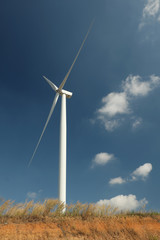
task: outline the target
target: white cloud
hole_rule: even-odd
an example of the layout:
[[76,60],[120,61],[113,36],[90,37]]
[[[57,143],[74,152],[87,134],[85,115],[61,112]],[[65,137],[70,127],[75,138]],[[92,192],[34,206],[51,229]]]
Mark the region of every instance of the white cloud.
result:
[[155,75],[152,75],[150,76],[148,81],[144,81],[141,79],[143,78],[138,75],[137,76],[129,75],[126,79],[122,84],[122,87],[124,91],[129,97],[129,95],[137,97],[140,96],[144,96],[148,95],[150,91],[154,90],[159,84],[160,86],[160,77]]
[[121,184],[125,183],[139,180],[144,180],[142,181],[146,180],[146,179],[151,171],[152,171],[152,164],[150,163],[145,163],[145,164],[139,167],[134,171],[132,172],[128,178],[117,177],[117,178],[110,179],[109,183],[110,185]]
[[126,180],[121,177],[116,177],[118,178],[114,178],[110,179],[109,184],[112,185],[118,184],[122,184],[126,182]]
[[143,9],[142,17],[141,21],[139,25],[139,29],[141,30],[147,23],[151,23],[153,20],[160,21],[160,0],[147,0],[147,2]]
[[132,122],[132,127],[133,129],[137,129],[142,123],[142,118],[135,118],[133,124]]
[[153,89],[159,85],[160,83],[160,77],[153,74],[153,75],[150,76],[150,80],[152,88]]
[[27,194],[27,198],[34,199],[38,198],[37,197],[37,193],[35,192],[28,192]]
[[92,161],[92,168],[97,165],[99,165],[103,166],[107,164],[109,162],[115,159],[114,155],[112,154],[107,153],[103,152],[104,153],[99,153],[95,155],[94,159]]
[[132,179],[135,180],[140,179],[138,178],[142,178],[144,181],[148,176],[149,174],[152,170],[152,164],[150,163],[145,163],[145,164],[137,168],[131,175],[132,175]]
[[130,211],[135,210],[142,207],[149,202],[145,199],[145,198],[141,200],[137,200],[135,195],[130,194],[130,195],[126,196],[128,195],[119,195],[115,197],[108,200],[107,199],[101,200],[96,203],[99,205],[104,205],[108,206],[109,205],[113,207],[114,208],[118,208],[118,211],[128,211],[128,210]]
[[135,75],[130,75],[123,81],[122,82],[121,87],[122,91],[120,92],[112,92],[102,98],[102,105],[96,112],[97,116],[97,120],[99,120],[105,128],[108,131],[112,131],[121,126],[127,116],[131,116],[130,119],[131,120],[135,119],[132,125],[133,130],[134,129],[141,125],[143,121],[141,117],[135,117],[131,106],[133,102],[133,101],[138,99],[138,97],[145,97],[152,91],[159,86],[160,86],[160,77],[155,75],[153,75],[149,76],[147,81],[143,81],[142,77],[138,75],[134,76]]
[[125,93],[124,92],[118,93],[112,92],[102,99],[103,107],[98,110],[99,113],[105,115],[107,115],[111,117],[115,116],[117,114],[125,114],[129,112],[128,105],[127,97]]
[[137,76],[129,75],[123,83],[123,88],[125,92],[131,95],[136,96],[144,96],[148,94],[151,90],[150,82],[145,82],[140,80],[142,80],[140,76]]
[[28,192],[27,194],[27,198],[32,199],[37,199],[39,197],[43,190],[41,188],[37,193],[35,192]]
[[122,119],[110,119],[106,116],[102,115],[99,117],[99,119],[102,123],[107,131],[112,131],[117,128],[121,125]]
[[154,17],[159,13],[160,7],[160,1],[158,0],[148,0],[146,5],[145,6],[143,10],[143,18],[150,17]]

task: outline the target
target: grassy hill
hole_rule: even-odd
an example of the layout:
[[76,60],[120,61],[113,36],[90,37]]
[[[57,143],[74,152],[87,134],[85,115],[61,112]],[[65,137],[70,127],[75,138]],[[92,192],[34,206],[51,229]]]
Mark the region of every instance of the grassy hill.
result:
[[133,239],[152,240],[156,240],[160,239],[160,214],[152,212],[153,213],[135,212],[117,213],[117,209],[114,209],[109,206],[108,207],[102,206],[97,207],[95,204],[84,204],[78,203],[74,205],[67,206],[66,213],[62,214],[63,205],[58,202],[58,200],[48,199],[42,203],[40,202],[35,203],[32,201],[21,204],[16,204],[10,200],[1,202],[0,209],[0,240],[54,240],[58,239],[73,240],[90,240],[94,239],[101,240],[106,239],[108,240],[113,239],[128,240]]

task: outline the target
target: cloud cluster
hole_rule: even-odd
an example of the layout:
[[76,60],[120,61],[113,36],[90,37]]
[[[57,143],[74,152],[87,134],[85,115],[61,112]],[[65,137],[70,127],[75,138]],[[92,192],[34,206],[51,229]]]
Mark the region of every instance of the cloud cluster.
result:
[[148,202],[145,198],[138,201],[135,195],[129,194],[131,195],[119,195],[115,197],[108,200],[106,199],[97,201],[97,205],[102,205],[109,206],[109,205],[114,208],[118,208],[118,211],[130,211],[135,210],[142,207],[148,203]]
[[124,120],[126,115],[132,116],[131,119],[134,120],[132,124],[132,128],[137,128],[142,123],[142,119],[138,117],[138,118],[133,115],[133,112],[131,108],[131,103],[136,99],[139,97],[143,97],[146,96],[153,90],[160,85],[160,77],[155,75],[151,75],[148,80],[149,81],[143,81],[142,77],[138,75],[134,76],[133,75],[129,75],[125,80],[126,81],[122,81],[121,88],[121,92],[112,92],[110,93],[106,96],[102,98],[102,105],[97,111],[97,118],[104,126],[107,131],[112,131],[118,127],[122,124]]
[[103,166],[107,164],[109,162],[115,159],[114,155],[113,154],[105,153],[107,152],[102,152],[97,154],[96,154],[92,161],[92,165],[91,168],[93,168],[98,165]]
[[124,179],[121,177],[114,178],[110,179],[109,184],[111,185],[120,184],[124,184],[124,183],[133,181],[142,180],[144,181],[149,175],[149,174],[152,170],[152,164],[150,163],[144,163],[146,164],[142,165],[139,167],[134,171],[130,174],[129,178]]
[[139,26],[139,29],[142,29],[146,24],[151,22],[153,20],[160,21],[160,0],[147,0],[147,2],[143,9],[142,18],[141,22]]

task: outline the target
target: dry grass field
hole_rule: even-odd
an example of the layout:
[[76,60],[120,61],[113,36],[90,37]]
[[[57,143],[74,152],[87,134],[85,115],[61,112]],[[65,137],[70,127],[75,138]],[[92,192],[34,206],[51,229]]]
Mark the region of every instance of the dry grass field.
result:
[[42,202],[35,203],[32,201],[21,204],[16,204],[10,201],[2,201],[0,207],[0,240],[54,240],[58,239],[73,240],[90,240],[94,239],[101,240],[105,239],[109,240],[111,239],[128,240],[133,239],[152,240],[156,240],[160,239],[160,215],[154,212],[150,213],[141,212],[133,213],[125,212],[127,213],[117,213],[117,209],[114,209],[109,206],[107,207],[104,206],[98,207],[94,204],[84,204],[78,203],[74,205],[67,206],[66,213],[62,214],[63,205],[59,204],[58,200],[49,199],[41,203]]

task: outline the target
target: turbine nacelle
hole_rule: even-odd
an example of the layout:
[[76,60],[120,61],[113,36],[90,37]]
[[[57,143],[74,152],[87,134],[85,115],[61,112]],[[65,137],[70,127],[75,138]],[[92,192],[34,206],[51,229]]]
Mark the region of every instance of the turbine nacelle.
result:
[[60,89],[52,82],[47,78],[44,76],[43,77],[55,92],[59,93],[59,95],[63,96],[61,95],[65,94],[67,98],[71,98],[72,96],[72,92],[66,91],[68,90]]
[[60,93],[58,94],[62,96],[64,94],[65,94],[67,98],[71,98],[73,94],[73,93],[66,90],[62,90],[64,89],[60,90],[58,89],[56,92]]

